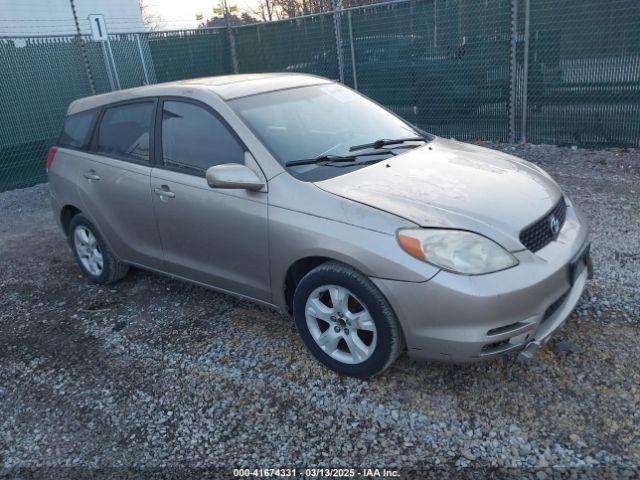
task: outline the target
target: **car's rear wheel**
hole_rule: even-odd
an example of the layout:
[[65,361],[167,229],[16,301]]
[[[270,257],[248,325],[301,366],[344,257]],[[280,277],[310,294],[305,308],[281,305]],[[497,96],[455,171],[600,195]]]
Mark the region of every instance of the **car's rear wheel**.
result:
[[342,374],[362,378],[370,377],[381,372],[393,363],[400,353],[404,345],[402,333],[394,313],[386,299],[370,280],[350,267],[336,262],[328,262],[315,268],[305,275],[297,286],[294,296],[294,317],[297,328],[305,344],[317,359],[332,370]]
[[83,214],[77,214],[71,219],[69,230],[69,241],[77,262],[85,276],[94,283],[101,284],[110,284],[122,279],[127,273],[129,269],[128,265],[118,260],[108,248],[97,230],[89,220]]

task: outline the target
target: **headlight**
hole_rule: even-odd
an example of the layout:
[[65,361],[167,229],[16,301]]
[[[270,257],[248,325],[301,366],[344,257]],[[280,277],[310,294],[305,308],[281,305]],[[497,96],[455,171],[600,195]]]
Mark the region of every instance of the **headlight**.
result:
[[449,271],[469,275],[490,273],[512,267],[518,264],[518,260],[501,246],[486,237],[468,231],[439,229],[404,229],[399,231],[397,236],[400,246],[409,254],[419,259]]

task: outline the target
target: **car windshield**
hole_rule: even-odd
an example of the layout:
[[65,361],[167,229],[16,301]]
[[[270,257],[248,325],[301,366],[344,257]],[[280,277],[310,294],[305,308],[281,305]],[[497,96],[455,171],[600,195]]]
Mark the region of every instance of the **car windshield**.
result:
[[[229,102],[232,107],[281,164],[285,165],[289,162],[324,157],[334,158],[374,152],[375,150],[350,151],[351,147],[375,142],[382,139],[413,139],[424,134],[390,112],[352,90],[336,84],[318,85],[277,91],[240,98]],[[402,141],[381,150],[379,156],[370,155],[355,158],[353,162],[333,163],[325,161],[314,164],[287,166],[288,171],[301,180],[316,181],[347,173],[390,156],[389,149],[399,148]],[[402,147],[420,145],[414,139]],[[400,149],[396,153],[405,151]]]

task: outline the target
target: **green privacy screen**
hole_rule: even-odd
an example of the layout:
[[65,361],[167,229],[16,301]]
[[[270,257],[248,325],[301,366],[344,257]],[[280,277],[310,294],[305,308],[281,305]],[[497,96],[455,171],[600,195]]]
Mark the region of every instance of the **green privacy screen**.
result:
[[477,0],[464,2],[442,1],[396,3],[383,6],[361,8],[341,15],[341,36],[343,40],[343,55],[346,59],[345,82],[352,86],[357,82],[358,90],[390,108],[419,127],[437,134],[468,140],[479,138],[507,140],[508,132],[508,121],[510,42],[510,2],[502,0],[494,1]]
[[578,1],[532,0],[531,4],[528,94],[526,136],[530,142],[537,143],[621,146],[640,146],[640,0],[584,0]]
[[148,41],[152,62],[158,82],[164,82],[188,78],[232,74],[228,32],[222,28],[213,30],[194,30],[148,33]]
[[91,91],[75,36],[54,38],[0,39],[0,190],[15,188],[46,181],[44,165],[48,148],[55,142],[69,102],[79,97],[90,95]]
[[[109,43],[94,42],[88,37],[65,36],[0,39],[0,191],[45,182],[44,162],[47,150],[55,141],[69,103],[78,97],[151,83],[234,73],[234,62],[240,73],[279,71],[302,72],[329,77],[355,88],[427,131],[464,140],[523,140],[536,143],[575,144],[589,146],[640,146],[640,1],[632,0],[529,0],[529,16],[526,0],[403,0],[269,23],[222,28],[110,35]],[[235,63],[230,38],[235,46]]]
[[239,27],[235,29],[236,46],[240,73],[247,73],[285,71],[310,73],[334,79],[338,79],[338,64],[333,14],[330,14],[283,21]]

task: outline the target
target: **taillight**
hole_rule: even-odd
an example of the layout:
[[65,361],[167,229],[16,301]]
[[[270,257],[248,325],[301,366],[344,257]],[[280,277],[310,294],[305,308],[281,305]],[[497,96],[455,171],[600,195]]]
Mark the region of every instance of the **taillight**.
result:
[[46,172],[49,173],[51,167],[55,156],[57,152],[57,147],[51,147],[48,153],[48,155],[46,161]]

